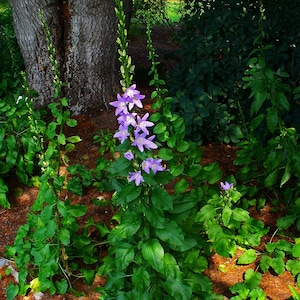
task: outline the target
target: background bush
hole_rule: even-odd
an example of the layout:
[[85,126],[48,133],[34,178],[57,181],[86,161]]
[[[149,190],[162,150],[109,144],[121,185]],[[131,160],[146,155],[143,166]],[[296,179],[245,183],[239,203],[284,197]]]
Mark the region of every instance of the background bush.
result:
[[[197,3],[193,5],[194,13],[184,17],[182,21],[182,29],[180,33],[181,56],[182,62],[170,77],[169,85],[171,93],[174,97],[173,110],[183,116],[186,122],[187,134],[191,139],[199,143],[206,141],[227,142],[236,142],[241,135],[241,117],[239,109],[239,103],[244,116],[248,121],[251,102],[248,98],[250,92],[243,89],[242,77],[259,31],[263,30],[265,36],[264,43],[272,46],[266,54],[267,64],[270,68],[275,69],[282,68],[290,75],[286,82],[293,88],[299,84],[300,66],[300,49],[298,25],[300,16],[299,7],[293,0],[287,0],[283,5],[281,1],[263,1],[266,16],[262,23],[263,28],[259,28],[260,9],[258,1],[226,1],[216,0]],[[290,94],[291,108],[291,113],[285,116],[287,122],[299,127],[299,107]]]

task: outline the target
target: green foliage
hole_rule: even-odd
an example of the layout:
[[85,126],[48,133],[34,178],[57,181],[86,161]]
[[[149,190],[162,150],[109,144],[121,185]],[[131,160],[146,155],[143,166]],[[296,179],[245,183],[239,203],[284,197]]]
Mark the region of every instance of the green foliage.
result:
[[[268,228],[264,228],[264,223],[255,219],[250,217],[248,211],[240,207],[242,194],[235,188],[229,188],[231,189],[218,193],[210,194],[205,205],[200,210],[197,214],[195,220],[203,225],[208,241],[212,243],[213,247],[218,254],[226,257],[235,255],[237,245],[251,247],[259,246],[261,238],[268,232]],[[255,256],[250,249],[241,259],[240,263],[249,263]]]
[[[258,1],[226,1],[226,5],[220,0],[215,1],[207,1],[191,15],[187,15],[183,23],[180,34],[181,40],[181,57],[182,62],[179,66],[177,71],[171,74],[170,91],[174,98],[172,109],[185,119],[187,136],[198,143],[205,141],[230,142],[236,143],[242,136],[240,128],[242,119],[240,115],[239,104],[247,121],[250,119],[250,110],[248,98],[250,92],[242,87],[242,81],[243,73],[257,37],[257,33],[260,29],[260,7]],[[297,30],[297,23],[299,12],[299,8],[294,1],[288,1],[283,5],[263,1],[265,5],[265,16],[262,24],[264,32],[264,44],[273,46],[266,51],[267,65],[273,70],[280,68],[290,75],[290,81],[285,78],[284,82],[293,88],[298,84],[300,67],[299,34]],[[299,113],[299,107],[291,98],[291,93],[280,99],[286,108],[287,99],[293,109],[289,112],[284,114],[289,123],[298,127]],[[270,124],[276,122],[276,120],[270,120]],[[283,9],[278,11],[278,5]],[[283,18],[286,23],[281,23]]]

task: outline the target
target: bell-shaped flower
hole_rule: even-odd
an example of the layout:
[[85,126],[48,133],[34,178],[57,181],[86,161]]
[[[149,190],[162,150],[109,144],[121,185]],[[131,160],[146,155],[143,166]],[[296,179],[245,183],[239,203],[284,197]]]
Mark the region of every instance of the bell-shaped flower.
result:
[[144,182],[144,179],[142,175],[141,176],[141,171],[138,171],[134,172],[129,172],[128,181],[130,182],[135,181],[135,185],[138,186],[139,186],[141,182]]
[[156,149],[158,148],[156,144],[153,141],[153,140],[155,137],[154,135],[148,138],[146,138],[146,133],[144,133],[140,134],[135,131],[134,134],[135,138],[132,144],[134,146],[138,147],[139,151],[143,152],[144,151],[144,147],[149,150],[152,149]]

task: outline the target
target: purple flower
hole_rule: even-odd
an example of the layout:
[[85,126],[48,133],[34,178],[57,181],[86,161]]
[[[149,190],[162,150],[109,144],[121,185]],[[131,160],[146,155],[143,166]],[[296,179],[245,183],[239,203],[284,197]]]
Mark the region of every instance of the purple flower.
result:
[[123,97],[118,94],[117,97],[118,100],[116,101],[110,102],[110,105],[114,107],[116,107],[115,114],[115,115],[124,114],[128,114],[128,106],[127,108],[128,99],[125,98],[127,97]]
[[158,171],[163,171],[164,169],[165,168],[161,165],[162,159],[147,158],[147,159],[142,162],[142,169],[148,174],[150,174],[150,169],[152,170],[155,175]]
[[124,114],[118,117],[118,119],[117,119],[120,125],[125,126],[123,127],[128,128],[129,125],[133,125],[131,126],[136,127],[137,123],[136,124],[136,120],[135,118],[137,114],[135,113],[127,113],[129,114]]
[[128,104],[129,110],[132,110],[133,107],[136,106],[140,108],[144,107],[143,106],[141,100],[145,98],[145,96],[140,94],[140,91],[136,90],[136,84],[134,84],[127,88],[124,94],[123,93],[123,97],[129,98],[128,100]]
[[137,125],[136,130],[137,132],[141,131],[147,134],[149,134],[149,132],[147,128],[148,127],[154,126],[154,123],[149,121],[147,121],[148,116],[149,118],[149,113],[146,113],[142,118],[139,116],[137,116]]
[[119,139],[121,143],[125,143],[124,142],[127,138],[129,135],[128,129],[122,125],[120,125],[119,128],[119,130],[115,133],[113,137]]
[[233,183],[228,183],[226,180],[224,184],[223,182],[220,183],[221,187],[222,190],[226,191],[230,190],[233,186]]
[[124,153],[124,157],[128,160],[130,161],[134,158],[134,154],[130,151],[128,151]]
[[139,150],[139,151],[143,152],[144,151],[144,147],[149,150],[152,149],[156,149],[158,148],[156,144],[153,142],[152,141],[155,137],[154,135],[148,138],[146,138],[146,133],[138,134],[140,133],[134,132],[135,138],[132,144],[133,146],[137,146]]
[[144,179],[142,175],[141,176],[141,171],[138,171],[134,172],[129,172],[129,174],[128,181],[130,182],[135,181],[136,186],[139,186],[141,182],[144,182]]

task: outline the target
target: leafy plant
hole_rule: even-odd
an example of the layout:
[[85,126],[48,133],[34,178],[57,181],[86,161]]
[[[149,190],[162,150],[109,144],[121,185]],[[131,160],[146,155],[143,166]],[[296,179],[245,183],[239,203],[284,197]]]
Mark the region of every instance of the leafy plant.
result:
[[[259,21],[261,17],[259,1],[250,2],[238,1],[225,1],[218,0],[204,2],[190,15],[186,15],[180,32],[181,44],[181,63],[169,79],[170,93],[174,99],[171,109],[185,119],[187,136],[198,143],[208,141],[237,143],[243,136],[241,130],[242,120],[239,109],[239,104],[246,121],[250,121],[250,110],[248,98],[249,90],[243,88],[242,79],[245,67],[253,49],[253,45],[256,39],[259,28]],[[263,1],[265,11],[263,23],[264,39],[265,44],[274,46],[266,51],[267,64],[273,71],[279,68],[290,75],[290,79],[285,78],[283,82],[293,89],[299,80],[300,55],[299,47],[293,47],[299,44],[299,35],[295,21],[299,12],[299,8],[292,0],[284,3]],[[285,118],[289,125],[298,128],[299,107],[291,98],[291,94],[286,95],[293,108],[290,112],[285,112]],[[287,19],[287,15],[294,14],[295,18]],[[281,23],[283,18],[286,23]],[[282,10],[277,9],[282,6]]]

